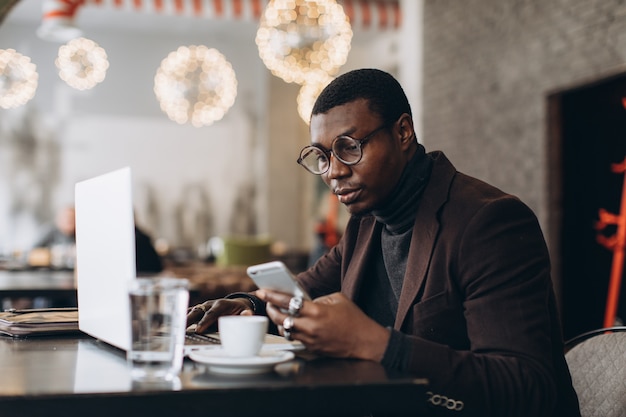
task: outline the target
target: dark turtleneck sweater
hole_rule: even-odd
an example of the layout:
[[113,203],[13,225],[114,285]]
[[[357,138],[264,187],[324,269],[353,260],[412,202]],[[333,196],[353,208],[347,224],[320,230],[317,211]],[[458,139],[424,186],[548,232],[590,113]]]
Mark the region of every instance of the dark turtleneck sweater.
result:
[[[358,303],[368,315],[380,324],[389,328],[393,327],[405,273],[412,234],[418,205],[431,173],[432,159],[426,154],[423,145],[419,144],[416,153],[408,163],[388,201],[382,206],[372,212],[378,222],[382,224],[379,249],[371,261],[371,269],[374,273],[368,277],[361,288]],[[403,353],[403,336],[400,332],[392,331],[392,336],[383,359],[383,365],[398,368],[406,362]]]

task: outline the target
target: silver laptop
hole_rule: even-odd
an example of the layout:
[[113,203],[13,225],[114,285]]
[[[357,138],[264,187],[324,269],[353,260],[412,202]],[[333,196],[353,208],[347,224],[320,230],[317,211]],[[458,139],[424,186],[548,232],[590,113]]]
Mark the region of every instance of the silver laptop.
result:
[[76,264],[79,317],[79,330],[126,351],[130,348],[130,315],[127,291],[129,281],[136,278],[133,206],[131,186],[131,171],[128,167],[75,184],[76,233]]
[[[77,183],[75,187],[76,233],[76,263],[79,322],[79,329],[86,334],[126,351],[131,346],[130,327],[130,314],[127,290],[129,281],[136,278],[135,241],[131,169],[127,167]],[[185,354],[192,350],[220,348],[218,334],[206,336],[188,337]],[[280,337],[268,335],[264,348],[275,349],[302,349],[302,344],[290,343]]]

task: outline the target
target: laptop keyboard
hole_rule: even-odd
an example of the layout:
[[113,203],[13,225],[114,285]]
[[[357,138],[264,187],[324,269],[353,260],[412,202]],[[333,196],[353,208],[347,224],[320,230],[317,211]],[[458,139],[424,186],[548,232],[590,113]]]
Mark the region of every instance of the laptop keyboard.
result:
[[217,345],[221,344],[219,338],[213,336],[207,335],[198,334],[193,332],[187,332],[186,335],[185,345],[203,345],[210,344]]

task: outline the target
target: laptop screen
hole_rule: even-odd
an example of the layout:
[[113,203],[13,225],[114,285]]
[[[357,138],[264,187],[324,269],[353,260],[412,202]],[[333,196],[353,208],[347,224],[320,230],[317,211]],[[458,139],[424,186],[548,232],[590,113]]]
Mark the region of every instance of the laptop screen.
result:
[[79,320],[79,329],[92,336],[125,350],[130,347],[130,316],[127,291],[129,281],[136,278],[134,223],[131,170],[127,167],[75,184],[76,233],[76,265]]

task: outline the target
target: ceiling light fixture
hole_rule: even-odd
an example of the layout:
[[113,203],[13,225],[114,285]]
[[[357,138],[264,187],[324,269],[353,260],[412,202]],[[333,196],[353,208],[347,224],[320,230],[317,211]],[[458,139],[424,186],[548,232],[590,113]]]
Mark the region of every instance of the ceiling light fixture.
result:
[[326,77],[308,82],[307,82],[301,87],[297,97],[297,107],[300,117],[304,120],[307,125],[310,124],[311,113],[316,100],[322,91],[334,78],[330,76],[326,75]]
[[96,43],[92,40],[81,37],[73,40],[64,45],[59,48],[58,55],[55,63],[59,71],[59,76],[63,80],[70,86],[79,90],[85,90],[90,89],[104,80],[109,64],[106,52]]
[[271,72],[285,81],[303,84],[311,77],[321,78],[320,73],[333,76],[346,61],[350,49],[353,32],[342,6],[334,0],[270,0],[261,18],[260,26],[257,32],[256,41],[261,59]]
[[6,109],[18,107],[24,104],[33,98],[38,84],[38,74],[36,70],[36,65],[31,62],[29,57],[23,55],[12,49],[0,50],[0,107]]
[[208,126],[221,119],[234,103],[237,93],[237,79],[232,66],[218,50],[201,45],[197,46],[180,46],[176,51],[171,52],[161,63],[154,78],[154,91],[162,109],[170,119],[180,124],[190,122],[194,127]]

